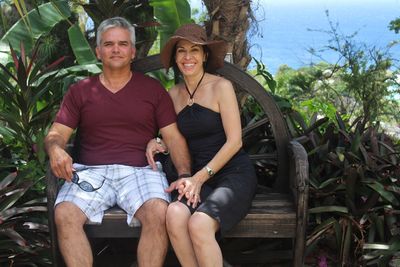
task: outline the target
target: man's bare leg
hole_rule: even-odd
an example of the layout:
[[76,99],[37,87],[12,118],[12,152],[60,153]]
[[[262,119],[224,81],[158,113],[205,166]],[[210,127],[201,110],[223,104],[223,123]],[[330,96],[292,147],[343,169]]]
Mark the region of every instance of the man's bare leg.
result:
[[136,213],[135,216],[141,223],[142,227],[137,252],[138,263],[140,267],[162,267],[166,256],[168,245],[168,240],[165,223],[166,212],[168,204],[164,200],[158,199],[152,199],[145,202]]
[[58,241],[61,253],[67,266],[70,267],[91,267],[93,264],[93,258],[91,248],[83,228],[87,218],[83,212],[74,204],[70,202],[62,202],[55,207],[55,221],[57,228]]

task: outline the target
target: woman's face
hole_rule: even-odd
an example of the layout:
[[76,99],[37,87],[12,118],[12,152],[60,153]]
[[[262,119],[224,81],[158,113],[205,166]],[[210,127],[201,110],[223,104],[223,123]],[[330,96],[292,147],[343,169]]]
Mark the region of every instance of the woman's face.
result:
[[176,47],[175,60],[178,67],[182,74],[187,76],[191,75],[195,75],[204,71],[203,63],[206,61],[206,54],[202,46],[190,42],[186,40],[181,40],[177,43]]

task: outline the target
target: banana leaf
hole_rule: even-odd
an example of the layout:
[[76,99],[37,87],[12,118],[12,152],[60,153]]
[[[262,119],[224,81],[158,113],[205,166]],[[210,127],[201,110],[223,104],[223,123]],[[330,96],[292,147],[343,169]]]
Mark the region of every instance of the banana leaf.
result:
[[[22,18],[9,29],[0,40],[0,62],[4,64],[10,61],[9,55],[9,43],[17,50],[19,50],[20,44],[23,43],[25,51],[28,55],[33,48],[36,41],[43,35],[48,33],[58,23],[71,15],[70,9],[67,1],[55,1],[55,2],[42,4],[36,9],[31,10],[22,20]],[[26,18],[29,22],[29,24],[32,28],[28,30],[27,25],[24,21]]]
[[160,47],[163,47],[168,39],[174,32],[177,28],[184,24],[194,22],[191,18],[191,11],[190,6],[187,0],[150,0],[150,4],[154,9],[154,14],[157,19],[162,25],[159,30],[160,36]]
[[93,64],[97,62],[97,59],[90,46],[84,35],[80,29],[79,25],[75,24],[68,29],[68,33],[71,46],[77,61],[79,65]]

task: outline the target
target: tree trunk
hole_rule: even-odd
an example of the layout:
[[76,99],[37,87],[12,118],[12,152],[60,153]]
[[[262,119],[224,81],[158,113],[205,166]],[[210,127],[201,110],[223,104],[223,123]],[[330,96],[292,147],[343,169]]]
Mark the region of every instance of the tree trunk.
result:
[[233,63],[243,69],[246,69],[251,60],[251,56],[249,54],[248,42],[246,37],[252,16],[250,4],[250,0],[203,0],[211,20],[206,23],[208,35],[213,38],[222,39],[228,42],[228,53],[232,53],[233,59]]

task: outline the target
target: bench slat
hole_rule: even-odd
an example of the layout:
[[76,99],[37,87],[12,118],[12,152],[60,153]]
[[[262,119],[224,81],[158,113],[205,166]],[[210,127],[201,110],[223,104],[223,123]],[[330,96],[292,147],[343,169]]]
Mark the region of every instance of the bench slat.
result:
[[[228,237],[245,237],[249,238],[254,237],[272,237],[289,238],[295,236],[296,215],[293,204],[288,195],[272,193],[266,194],[257,194],[253,201],[251,210],[247,216],[236,226],[225,235]],[[118,237],[127,238],[138,237],[140,233],[140,222],[136,219],[133,220],[134,227],[127,226],[126,219],[126,213],[120,209],[115,207],[106,211],[101,225],[94,225],[86,224],[86,230],[91,236],[104,238],[109,237]]]

